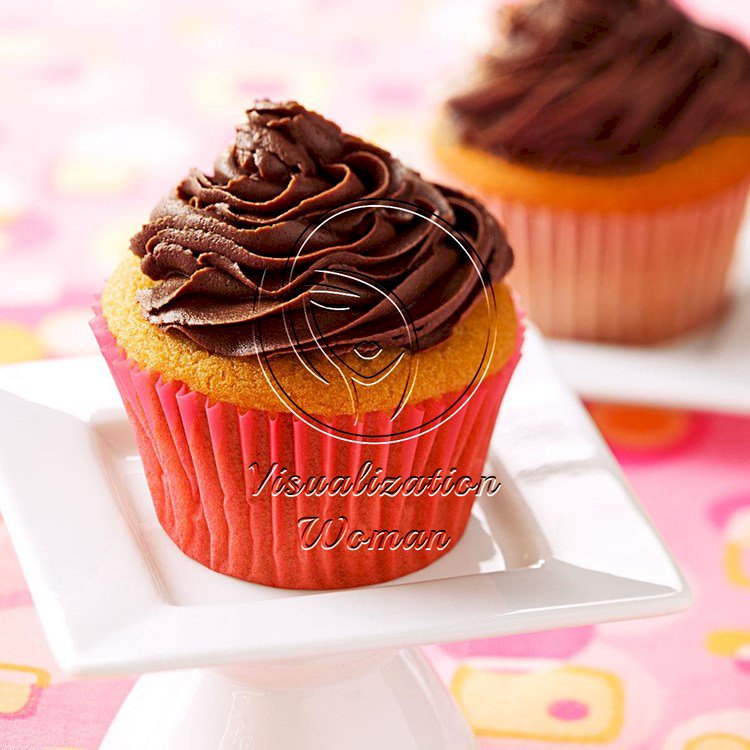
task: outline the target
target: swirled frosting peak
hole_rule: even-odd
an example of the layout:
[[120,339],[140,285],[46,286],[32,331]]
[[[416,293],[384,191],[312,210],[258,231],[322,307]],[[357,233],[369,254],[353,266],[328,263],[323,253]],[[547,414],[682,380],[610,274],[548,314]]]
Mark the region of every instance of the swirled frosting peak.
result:
[[[151,219],[131,241],[131,250],[141,258],[141,270],[158,283],[138,293],[138,300],[149,321],[163,328],[181,332],[203,348],[222,355],[243,357],[312,349],[322,342],[336,352],[394,346],[417,351],[444,341],[478,298],[484,283],[500,280],[511,267],[512,254],[502,230],[481,205],[458,192],[425,181],[385,151],[341,131],[337,125],[293,102],[278,104],[260,100],[247,112],[247,120],[237,128],[235,143],[215,161],[213,175],[194,170],[153,211]],[[474,264],[439,225],[453,226],[474,250]]]
[[696,24],[670,0],[540,0],[507,6],[500,15],[501,29],[496,44],[480,62],[475,78],[466,91],[449,101],[462,141],[511,160],[564,171],[644,171],[686,154],[694,147],[726,134],[740,134],[750,131],[750,52],[742,43],[725,34]]

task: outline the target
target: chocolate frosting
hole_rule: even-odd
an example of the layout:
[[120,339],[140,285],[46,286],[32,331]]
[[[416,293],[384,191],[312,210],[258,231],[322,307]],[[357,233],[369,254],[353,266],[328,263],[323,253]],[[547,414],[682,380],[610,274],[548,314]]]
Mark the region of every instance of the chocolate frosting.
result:
[[480,62],[475,79],[467,90],[449,101],[462,142],[509,159],[543,168],[571,171],[625,172],[652,169],[722,135],[750,131],[750,52],[742,43],[721,32],[701,27],[668,0],[542,0],[506,7],[500,14],[501,32],[494,48]]
[[[181,332],[207,351],[227,356],[290,353],[295,348],[311,351],[321,344],[338,353],[355,349],[367,356],[392,345],[415,351],[441,343],[479,297],[484,283],[501,280],[512,264],[512,252],[501,229],[480,204],[457,191],[429,183],[383,150],[341,131],[337,125],[293,102],[278,104],[261,100],[247,112],[247,121],[237,128],[235,144],[215,161],[213,176],[194,169],[153,211],[151,219],[131,241],[131,250],[141,258],[141,271],[159,283],[138,293],[138,300],[149,321],[165,329]],[[476,266],[453,238],[439,227],[441,221],[456,229],[472,249]],[[352,209],[331,218],[328,212],[347,207]]]

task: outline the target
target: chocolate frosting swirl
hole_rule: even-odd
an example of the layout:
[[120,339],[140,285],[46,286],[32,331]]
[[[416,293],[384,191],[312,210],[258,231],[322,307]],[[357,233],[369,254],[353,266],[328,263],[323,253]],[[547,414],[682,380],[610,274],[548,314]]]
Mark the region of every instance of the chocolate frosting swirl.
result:
[[569,171],[625,172],[652,169],[722,135],[750,131],[750,51],[741,43],[726,34],[700,26],[668,0],[540,0],[506,7],[500,14],[501,32],[494,48],[479,63],[476,78],[468,90],[449,101],[462,141],[508,159],[538,167]]
[[[237,128],[235,144],[215,161],[213,176],[194,169],[153,211],[151,219],[131,241],[131,250],[141,258],[141,270],[158,284],[138,292],[138,300],[149,321],[162,328],[182,333],[209,352],[240,357],[289,353],[295,347],[312,351],[320,338],[336,352],[394,346],[416,351],[443,342],[477,299],[484,283],[501,280],[512,264],[512,252],[501,229],[480,204],[456,191],[429,183],[383,150],[341,131],[337,125],[293,102],[278,104],[261,100],[247,112],[247,121]],[[459,231],[473,249],[482,276],[454,241],[434,223],[402,210],[405,205],[425,216],[438,217]],[[329,211],[350,206],[354,209],[326,221],[300,244],[308,228],[322,223]],[[314,326],[308,325],[313,304]]]

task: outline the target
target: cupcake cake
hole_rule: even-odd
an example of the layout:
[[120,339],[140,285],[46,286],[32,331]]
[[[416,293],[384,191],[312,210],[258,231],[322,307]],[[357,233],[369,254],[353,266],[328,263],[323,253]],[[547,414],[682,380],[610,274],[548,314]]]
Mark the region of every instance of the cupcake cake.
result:
[[93,328],[118,387],[135,433],[160,525],[184,553],[216,571],[265,585],[305,589],[342,588],[386,581],[420,569],[450,551],[461,538],[482,481],[482,470],[497,412],[520,353],[523,327],[505,278],[514,258],[503,231],[481,204],[459,192],[426,181],[387,152],[350,134],[298,104],[260,101],[248,110],[231,147],[217,158],[212,174],[194,170],[156,206],[102,293]]
[[512,280],[531,318],[550,336],[630,343],[657,342],[685,331],[718,314],[727,299],[727,280],[750,181],[750,52],[739,40],[697,24],[669,0],[540,0],[503,8],[498,42],[480,62],[466,89],[449,100],[436,132],[436,156],[452,181],[479,194],[506,226],[517,256]]

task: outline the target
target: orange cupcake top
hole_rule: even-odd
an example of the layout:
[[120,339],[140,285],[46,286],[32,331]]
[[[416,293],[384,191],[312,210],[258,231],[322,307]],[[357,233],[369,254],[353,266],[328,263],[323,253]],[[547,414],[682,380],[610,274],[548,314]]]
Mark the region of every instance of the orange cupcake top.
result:
[[747,180],[750,173],[750,136],[728,136],[698,147],[682,158],[664,164],[649,172],[610,175],[569,173],[534,168],[462,144],[445,118],[436,129],[434,143],[436,155],[443,166],[465,186],[481,191],[486,196],[499,196],[504,199],[565,209],[580,209],[610,212],[636,212],[671,206],[704,199]]

